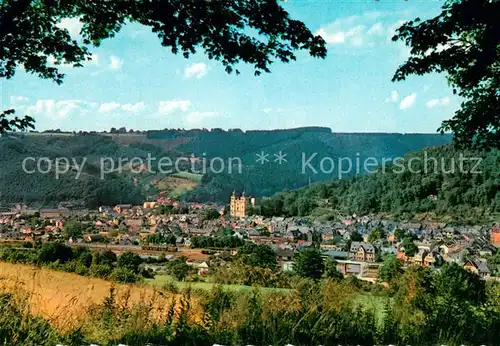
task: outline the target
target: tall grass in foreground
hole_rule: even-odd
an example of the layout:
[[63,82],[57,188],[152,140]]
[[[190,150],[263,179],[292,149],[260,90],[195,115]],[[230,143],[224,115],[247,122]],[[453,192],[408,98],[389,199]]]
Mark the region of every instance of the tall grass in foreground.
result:
[[374,311],[367,310],[355,303],[356,290],[346,285],[328,281],[320,285],[304,279],[295,289],[288,293],[279,292],[262,294],[260,289],[249,292],[230,292],[216,285],[212,291],[187,289],[174,294],[166,312],[161,318],[156,318],[148,313],[155,304],[154,299],[136,304],[131,309],[126,299],[117,300],[113,288],[103,303],[91,307],[79,330],[87,341],[91,341],[101,345],[113,345],[119,343],[130,345],[144,345],[148,343],[158,345],[210,345],[216,343],[227,345],[253,344],[258,345],[285,345],[289,343],[297,345],[362,344],[366,345],[373,344],[377,339],[377,324]]
[[26,300],[17,298],[10,294],[0,293],[0,340],[3,345],[55,345],[60,339],[60,335],[47,321],[42,318],[34,316],[29,312],[29,308]]
[[[88,345],[92,343],[99,345],[116,345],[120,343],[128,345],[211,345],[215,343],[226,345],[373,345],[377,344],[416,345],[435,345],[443,343],[447,345],[472,344],[494,345],[500,336],[499,306],[500,289],[495,285],[489,295],[490,302],[483,306],[471,306],[469,310],[454,311],[455,301],[413,301],[418,294],[413,288],[413,280],[408,295],[386,299],[384,313],[380,314],[357,301],[359,290],[346,279],[339,282],[327,280],[319,282],[301,280],[288,292],[263,292],[258,289],[248,292],[227,291],[216,285],[211,291],[187,289],[173,292],[162,290],[151,296],[132,301],[127,294],[118,296],[115,287],[110,288],[108,296],[100,303],[91,305],[83,315],[75,328],[62,332],[54,329],[48,321],[34,316],[30,310],[29,296],[23,293],[23,288],[19,287],[18,294],[0,294],[0,345]],[[159,301],[164,305],[158,308]]]

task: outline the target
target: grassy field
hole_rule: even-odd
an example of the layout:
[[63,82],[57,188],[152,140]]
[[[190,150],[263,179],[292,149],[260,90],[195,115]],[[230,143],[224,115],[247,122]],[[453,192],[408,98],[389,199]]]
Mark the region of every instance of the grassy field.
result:
[[174,177],[182,178],[187,179],[200,183],[202,178],[202,174],[199,174],[187,172],[182,171],[184,172],[179,172],[171,175]]
[[45,268],[38,268],[33,266],[0,262],[0,291],[28,295],[32,312],[47,319],[56,327],[61,330],[69,330],[78,326],[82,323],[81,319],[92,305],[101,303],[109,294],[111,286],[115,286],[117,300],[126,301],[127,306],[154,301],[153,313],[161,314],[165,307],[171,304],[172,295],[160,294],[151,285],[120,285],[101,279],[77,275],[77,274],[50,270]]
[[198,186],[201,180],[201,175],[187,172],[180,172],[158,180],[155,186],[158,190],[167,191],[167,196],[176,198],[192,190]]
[[24,134],[30,136],[45,136],[60,137],[64,137],[73,136],[76,134],[70,133],[66,133],[48,132],[28,132]]
[[[30,310],[36,315],[46,318],[53,326],[62,331],[74,330],[83,325],[88,326],[88,312],[95,304],[102,304],[105,299],[109,297],[110,289],[116,288],[116,300],[120,306],[131,308],[139,306],[145,306],[153,319],[165,320],[168,308],[172,303],[179,304],[180,295],[170,293],[160,289],[168,282],[172,282],[180,289],[188,287],[195,289],[211,290],[215,284],[208,282],[196,282],[192,283],[173,281],[171,277],[164,275],[159,275],[139,285],[131,285],[117,284],[101,279],[26,265],[0,262],[0,293],[5,292],[13,293],[17,296],[28,298]],[[378,320],[383,319],[385,299],[368,293],[360,293],[355,300],[367,309],[374,311]],[[225,289],[237,292],[251,291],[254,287],[239,285],[221,285]],[[293,292],[287,289],[262,288],[262,293]],[[197,316],[201,314],[199,303],[195,302],[190,308],[192,316]]]
[[[363,306],[365,309],[374,311],[378,321],[382,321],[384,314],[384,309],[386,301],[386,297],[378,296],[368,293],[360,293],[356,299],[356,303]],[[154,286],[163,287],[167,282],[174,283],[177,287],[179,289],[190,287],[196,289],[211,290],[216,284],[209,282],[181,282],[177,281],[172,277],[168,275],[156,275],[154,279],[147,279],[146,282]],[[233,291],[251,291],[255,287],[240,285],[220,285],[225,289]],[[264,292],[289,292],[291,289],[269,288],[259,288]]]
[[[210,290],[216,285],[210,282],[183,282],[177,281],[172,277],[168,275],[156,275],[154,279],[146,279],[147,283],[154,286],[162,287],[168,282],[174,283],[179,289],[190,287],[195,289],[199,289]],[[255,287],[240,285],[219,285],[226,289],[233,291],[251,291]],[[272,288],[260,288],[265,292],[275,292],[279,291],[284,292],[289,291],[288,289]]]
[[171,190],[167,195],[168,197],[177,198],[190,191],[194,189],[197,186],[190,186],[180,185],[182,186],[178,186]]

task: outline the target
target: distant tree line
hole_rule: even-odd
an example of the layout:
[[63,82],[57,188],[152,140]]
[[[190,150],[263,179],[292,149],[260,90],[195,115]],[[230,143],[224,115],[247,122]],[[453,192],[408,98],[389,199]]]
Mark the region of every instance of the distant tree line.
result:
[[191,238],[191,248],[223,248],[234,249],[240,247],[244,245],[245,241],[235,236],[224,236],[220,237],[202,236],[195,236]]

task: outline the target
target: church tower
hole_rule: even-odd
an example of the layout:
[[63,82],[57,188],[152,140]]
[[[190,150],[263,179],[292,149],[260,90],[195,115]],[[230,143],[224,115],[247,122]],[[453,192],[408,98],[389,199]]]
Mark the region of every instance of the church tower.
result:
[[230,215],[231,217],[240,218],[247,216],[248,209],[250,205],[250,201],[251,199],[245,195],[245,192],[242,193],[241,197],[238,198],[235,191],[233,191],[230,202]]

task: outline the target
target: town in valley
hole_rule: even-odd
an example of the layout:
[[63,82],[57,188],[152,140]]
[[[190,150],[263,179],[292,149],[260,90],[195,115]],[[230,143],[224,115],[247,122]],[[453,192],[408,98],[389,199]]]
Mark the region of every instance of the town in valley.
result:
[[[137,253],[143,258],[157,258],[161,255],[169,260],[182,257],[196,275],[209,277],[214,265],[220,266],[219,254],[228,253],[235,257],[239,248],[216,240],[220,238],[233,237],[245,242],[268,246],[275,253],[279,269],[284,272],[293,271],[294,255],[303,248],[314,247],[320,250],[323,258],[335,261],[337,270],[344,276],[352,276],[374,283],[378,281],[379,268],[385,255],[394,255],[403,266],[418,265],[438,270],[446,261],[455,263],[487,280],[495,280],[500,273],[497,268],[491,268],[487,259],[492,257],[500,246],[500,227],[460,225],[435,222],[399,222],[380,219],[374,216],[346,216],[334,221],[321,221],[310,218],[292,217],[265,217],[248,214],[256,202],[255,198],[234,192],[226,206],[209,203],[189,203],[162,197],[146,202],[142,205],[122,204],[111,206],[101,206],[96,210],[76,208],[64,203],[58,208],[32,209],[22,203],[0,211],[0,245],[20,247],[27,243],[38,245],[50,242],[61,242],[73,247],[87,247],[97,250],[109,250],[119,255],[127,251]],[[165,265],[143,263],[157,274],[165,273]],[[206,246],[197,239],[210,238],[216,246]]]

